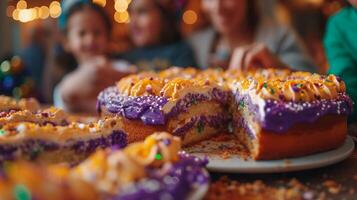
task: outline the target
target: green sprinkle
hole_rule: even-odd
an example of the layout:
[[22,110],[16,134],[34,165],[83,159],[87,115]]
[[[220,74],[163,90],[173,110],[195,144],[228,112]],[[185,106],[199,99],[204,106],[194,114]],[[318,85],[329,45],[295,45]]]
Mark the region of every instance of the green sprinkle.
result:
[[297,88],[302,88],[303,84],[299,83],[297,84],[296,85]]
[[159,153],[158,152],[155,156],[156,161],[157,160],[161,160],[162,159],[162,155]]
[[266,84],[265,82],[263,85],[264,88],[267,88],[268,86],[267,82]]
[[2,129],[0,129],[0,135],[5,135],[6,131]]
[[276,93],[275,92],[273,88],[270,88],[270,93],[272,94]]
[[244,101],[240,101],[239,103],[239,107],[242,108],[246,107],[245,106],[245,102]]
[[192,105],[197,105],[198,103],[194,98],[191,102]]
[[19,184],[20,185],[16,185],[13,192],[14,194],[15,199],[18,200],[30,200],[31,198],[31,194],[27,187],[25,185]]
[[35,147],[31,149],[30,156],[31,159],[36,159],[42,151],[42,148],[40,147]]
[[204,130],[204,124],[202,122],[198,122],[197,127],[198,133],[202,133]]

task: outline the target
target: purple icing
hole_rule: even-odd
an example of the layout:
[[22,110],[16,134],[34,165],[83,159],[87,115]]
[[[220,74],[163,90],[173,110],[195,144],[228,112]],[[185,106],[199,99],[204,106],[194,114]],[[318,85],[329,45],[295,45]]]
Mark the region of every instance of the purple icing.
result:
[[98,148],[114,147],[115,148],[124,148],[127,144],[128,143],[127,139],[127,135],[122,131],[113,131],[113,133],[106,137],[102,137],[89,140],[84,142],[82,141],[78,141],[74,143],[70,144],[69,144],[67,148],[71,148],[72,149],[77,153],[82,153],[89,154],[93,152]]
[[344,115],[348,116],[352,111],[352,102],[350,98],[344,94],[340,94],[337,99],[328,100],[324,99],[318,100],[311,102],[286,102],[267,100],[264,109],[265,113],[265,117],[261,120],[261,124],[264,129],[272,131],[281,133],[286,131],[296,123],[312,123],[314,122],[323,116],[330,115]]
[[134,97],[130,97],[126,95],[120,94],[116,87],[109,87],[100,93],[98,97],[97,110],[101,112],[100,106],[105,106],[108,111],[115,114],[118,114],[128,119],[139,119],[143,121],[147,125],[164,125],[167,119],[177,115],[182,112],[186,112],[188,107],[195,104],[203,101],[212,100],[216,101],[223,104],[226,104],[230,96],[228,92],[224,92],[216,88],[211,91],[210,97],[202,94],[187,94],[183,99],[179,100],[169,113],[165,115],[163,111],[163,106],[169,101],[164,97],[151,95]]
[[238,106],[242,105],[247,107],[254,115],[254,119],[258,121],[261,125],[263,129],[275,132],[280,133],[286,132],[289,128],[298,123],[312,123],[314,122],[323,116],[330,115],[347,115],[351,114],[352,110],[352,101],[347,95],[341,94],[335,99],[329,100],[323,99],[310,102],[285,102],[282,100],[266,100],[264,108],[265,117],[260,116],[258,105],[252,103],[251,97],[245,96],[236,95],[236,102]]
[[16,158],[16,155],[19,151],[28,155],[31,160],[35,159],[41,151],[51,151],[59,149],[59,145],[54,142],[45,141],[41,140],[29,139],[18,145],[14,145],[10,144],[0,145],[0,162],[7,160],[12,160]]
[[67,141],[67,144],[62,146],[55,142],[51,142],[38,139],[29,139],[25,141],[18,145],[14,145],[10,144],[0,145],[0,162],[7,160],[12,160],[16,159],[19,151],[23,154],[28,155],[30,160],[35,160],[39,154],[43,151],[53,151],[61,149],[71,149],[75,151],[75,153],[82,154],[89,154],[93,152],[98,148],[114,147],[119,148],[124,148],[127,144],[127,136],[124,132],[120,131],[113,131],[113,133],[106,137],[102,137],[89,140],[84,142],[82,141]]
[[[253,119],[261,124],[263,129],[279,133],[285,132],[292,126],[297,123],[302,123],[306,122],[311,123],[323,116],[331,114],[340,115],[349,115],[352,110],[352,102],[350,98],[344,94],[340,94],[338,98],[333,100],[317,100],[309,103],[305,102],[285,102],[283,98],[280,100],[267,100],[264,109],[265,115],[260,117],[259,107],[253,103],[249,96],[240,96],[238,92],[235,96],[236,105],[241,106],[247,106],[253,115]],[[229,101],[231,96],[230,92],[222,91],[217,88],[213,89],[209,96],[189,93],[183,98],[179,100],[169,113],[165,115],[162,110],[163,106],[169,101],[166,98],[152,95],[135,97],[130,97],[120,94],[115,86],[102,91],[98,98],[98,108],[105,106],[108,111],[125,117],[129,119],[139,119],[148,125],[164,125],[166,120],[183,112],[187,112],[188,108],[195,104],[203,101],[214,100],[226,106]],[[198,123],[193,118],[190,122],[176,130],[176,135],[181,135]],[[297,85],[295,90],[300,90]]]
[[98,111],[100,111],[100,106],[105,106],[108,111],[112,113],[118,114],[126,118],[131,119],[141,119],[145,124],[150,125],[161,125],[165,124],[165,119],[164,114],[161,108],[168,102],[166,98],[157,96],[150,95],[144,96],[134,97],[130,97],[125,95],[119,94],[118,90],[114,87],[110,87],[101,92],[98,98]]
[[164,199],[168,199],[177,200],[186,199],[191,191],[197,186],[207,185],[209,182],[209,174],[204,171],[204,167],[208,164],[208,159],[200,159],[183,152],[180,152],[180,161],[174,164],[169,168],[167,172],[163,174],[157,173],[157,169],[147,169],[149,177],[133,185],[128,186],[127,188],[123,188],[119,195],[110,199],[117,200],[139,200],[143,199],[148,200]]

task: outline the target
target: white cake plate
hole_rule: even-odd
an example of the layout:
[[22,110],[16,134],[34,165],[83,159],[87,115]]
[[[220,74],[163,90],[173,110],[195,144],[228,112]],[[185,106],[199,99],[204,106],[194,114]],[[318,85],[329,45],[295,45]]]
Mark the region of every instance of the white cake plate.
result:
[[217,155],[203,154],[197,153],[193,153],[193,155],[200,157],[208,156],[209,162],[207,167],[209,171],[216,172],[241,173],[275,173],[297,171],[312,169],[327,166],[332,164],[337,163],[345,159],[351,155],[354,149],[355,145],[353,139],[348,135],[344,144],[340,147],[334,150],[324,152],[302,157],[286,159],[279,160],[265,161],[244,160],[236,156],[231,156],[225,159]]

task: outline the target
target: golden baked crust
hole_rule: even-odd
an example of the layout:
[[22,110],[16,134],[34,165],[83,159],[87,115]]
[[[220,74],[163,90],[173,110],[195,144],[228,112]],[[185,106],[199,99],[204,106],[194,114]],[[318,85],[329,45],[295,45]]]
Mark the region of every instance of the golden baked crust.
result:
[[8,112],[4,112],[0,117],[0,127],[8,123],[23,122],[30,122],[42,125],[49,123],[49,124],[60,125],[66,125],[69,123],[68,118],[69,120],[69,115],[62,110],[53,107],[48,109],[43,110],[39,110],[35,112],[31,112],[31,111],[26,109],[24,110],[17,110],[19,111],[13,110]]
[[267,160],[302,156],[330,150],[341,146],[344,142],[347,135],[347,121],[345,116],[330,116],[332,115],[322,117],[312,124],[297,124],[285,133],[279,134],[273,132],[262,130],[258,135],[257,143],[259,144],[258,150],[253,153],[253,158],[259,160]]

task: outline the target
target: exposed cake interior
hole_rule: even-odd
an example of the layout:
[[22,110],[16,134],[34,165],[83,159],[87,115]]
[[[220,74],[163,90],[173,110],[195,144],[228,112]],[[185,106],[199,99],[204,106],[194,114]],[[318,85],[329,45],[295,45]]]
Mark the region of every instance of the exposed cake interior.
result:
[[113,119],[109,119],[105,120],[102,120],[97,123],[85,124],[77,123],[73,123],[67,126],[57,126],[50,124],[42,125],[28,122],[16,123],[9,123],[3,126],[0,133],[0,162],[8,160],[20,159],[35,160],[39,162],[50,163],[68,162],[69,163],[77,163],[99,148],[105,148],[110,147],[121,148],[125,147],[128,141],[128,136],[121,128],[120,121]]
[[141,120],[145,125],[152,126],[165,126],[165,130],[183,138],[184,145],[208,138],[214,134],[225,131],[231,115],[227,115],[227,104],[230,97],[230,92],[226,86],[217,84],[216,82],[205,78],[188,79],[181,77],[168,80],[158,75],[152,75],[151,73],[149,77],[139,77],[143,75],[130,76],[121,80],[116,87],[112,87],[105,90],[99,95],[98,102],[98,107],[101,112],[117,115],[133,120]]
[[[270,133],[279,135],[283,138],[301,125],[310,126],[311,134],[318,128],[315,123],[322,120],[325,116],[336,116],[336,123],[339,116],[348,116],[352,108],[352,103],[349,97],[346,96],[344,83],[339,79],[332,75],[328,76],[312,75],[308,73],[297,72],[284,76],[280,76],[268,79],[264,76],[258,77],[250,77],[245,80],[234,83],[234,101],[232,109],[235,132],[239,137],[241,141],[245,143],[251,151],[254,157],[264,148],[260,147],[261,141],[264,136],[261,134]],[[343,134],[347,135],[342,128]],[[298,137],[298,132],[295,137]]]

